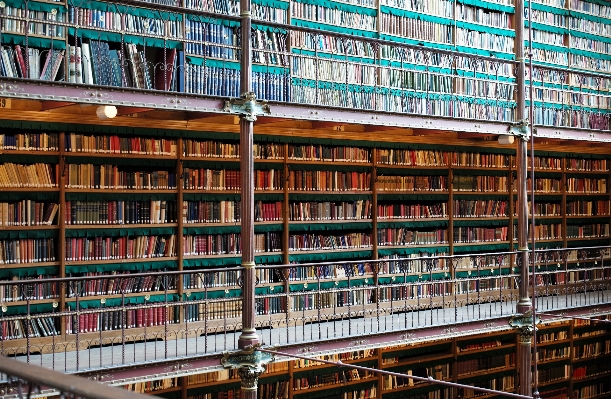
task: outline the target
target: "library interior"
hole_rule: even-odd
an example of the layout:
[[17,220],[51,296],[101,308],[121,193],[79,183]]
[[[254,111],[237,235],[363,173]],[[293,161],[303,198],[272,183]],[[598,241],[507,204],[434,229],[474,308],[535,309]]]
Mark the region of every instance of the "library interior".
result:
[[496,398],[611,399],[611,188],[611,1],[595,0],[0,0],[0,399],[47,398],[128,399],[146,394],[171,399],[432,399]]

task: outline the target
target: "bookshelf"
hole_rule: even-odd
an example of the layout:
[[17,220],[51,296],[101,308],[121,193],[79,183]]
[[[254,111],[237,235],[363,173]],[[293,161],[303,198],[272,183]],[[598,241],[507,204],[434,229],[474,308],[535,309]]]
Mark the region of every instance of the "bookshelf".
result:
[[[517,373],[515,358],[517,339],[515,332],[503,329],[484,333],[474,332],[465,336],[409,343],[397,342],[376,349],[360,348],[347,352],[316,355],[315,358],[352,364],[422,377],[430,376],[436,379],[511,392],[515,392]],[[597,398],[606,396],[609,387],[605,379],[611,373],[605,365],[590,369],[595,363],[602,364],[609,355],[609,327],[596,321],[584,325],[584,321],[555,319],[541,324],[537,336],[539,380],[539,389],[543,398],[569,398],[572,392],[577,397]],[[334,366],[312,360],[292,359],[281,359],[269,365],[259,381],[259,389],[265,392],[264,397],[288,399],[306,397],[356,397],[381,398],[388,399],[408,397],[413,398],[432,399],[456,396],[456,389],[429,385],[406,377],[370,376],[364,371],[339,370]],[[231,396],[238,380],[236,375],[226,370],[217,370],[178,379],[178,385],[182,384],[187,398],[226,398]],[[162,397],[181,398],[174,378],[165,380],[148,383],[145,392],[156,394],[155,389],[165,385],[173,387],[159,393]],[[464,388],[461,393],[465,397],[490,397]],[[582,373],[594,373],[587,377],[582,377]]]
[[[396,261],[400,258],[509,250],[515,246],[512,182],[515,168],[512,150],[468,141],[456,146],[423,144],[411,139],[395,142],[257,135],[255,148],[255,253],[259,265],[293,264],[284,277],[265,267],[257,271],[266,296],[259,300],[258,313],[278,318],[289,312],[310,315],[357,307],[365,311],[380,302],[425,300],[440,306],[450,298],[471,300],[480,293],[500,286],[509,293],[515,283],[496,275],[511,273],[510,258],[489,256],[452,267],[443,260]],[[3,278],[61,276],[103,276],[147,270],[181,270],[205,266],[236,266],[240,260],[238,143],[235,135],[166,130],[135,136],[123,133],[7,129],[3,136],[2,175],[21,177],[7,179],[1,203]],[[63,288],[47,283],[33,299],[43,309],[58,301],[58,309],[107,308],[102,319],[90,312],[79,320],[52,317],[39,330],[40,337],[118,330],[124,325],[131,330],[169,324],[219,322],[240,317],[239,272],[216,273],[214,282],[204,275],[187,274],[181,279],[135,278],[113,279]],[[536,227],[538,247],[581,246],[587,240],[608,244],[609,228],[608,168],[606,155],[559,152],[537,154],[537,210],[542,214]],[[543,295],[565,283],[577,287],[589,278],[608,279],[596,271],[582,271],[576,254],[559,268],[554,264],[537,284]],[[225,298],[213,309],[197,302],[182,312],[172,305],[165,311],[154,303],[186,297],[190,299]],[[10,314],[22,308],[25,296],[4,293]],[[129,311],[123,320],[111,307],[125,304],[145,305],[150,309]],[[312,293],[322,287],[355,287],[344,293]],[[332,261],[363,259],[351,268],[333,265]],[[323,269],[301,264],[321,261],[331,262]],[[5,345],[19,345],[21,335],[17,331]],[[376,266],[365,259],[387,259]],[[451,278],[462,279],[456,284],[445,281]],[[27,164],[20,156],[28,151]]]
[[[301,103],[317,105],[500,121],[511,121],[515,112],[514,88],[515,80],[511,65],[502,60],[513,60],[515,10],[511,3],[429,1],[416,4],[402,1],[332,1],[322,6],[308,1],[256,0],[253,4],[253,88],[258,97],[272,101]],[[240,94],[238,2],[184,1],[137,2],[129,7],[103,2],[81,4],[35,1],[24,3],[12,0],[1,11],[4,66],[0,71],[5,76],[226,97],[236,97]],[[567,2],[533,2],[533,57],[536,65],[569,68],[578,71],[609,72],[608,39],[611,21],[606,15],[607,6],[576,0]],[[543,125],[608,129],[610,80],[536,69],[532,78],[535,82],[535,123]],[[434,49],[455,50],[462,54],[456,57],[435,54]],[[398,45],[378,45],[360,38],[388,40]],[[286,29],[287,25],[297,28],[320,29],[320,33]],[[470,56],[493,56],[500,61],[479,60]],[[334,34],[351,34],[352,38],[338,37]],[[420,47],[403,48],[402,43]],[[284,28],[265,24],[280,23]]]

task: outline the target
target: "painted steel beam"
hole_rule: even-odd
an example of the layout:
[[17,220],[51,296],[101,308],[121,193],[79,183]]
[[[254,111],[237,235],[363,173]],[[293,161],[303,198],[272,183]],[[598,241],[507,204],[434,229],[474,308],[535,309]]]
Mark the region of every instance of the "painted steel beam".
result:
[[[128,107],[203,113],[209,114],[229,115],[223,111],[224,103],[223,99],[181,93],[159,92],[132,89],[81,85],[54,82],[32,81],[18,79],[0,78],[0,98],[11,98],[98,105],[114,105],[118,107]],[[270,103],[273,118],[328,122],[343,124],[352,124],[447,131],[502,135],[508,134],[508,123],[417,115],[399,114],[385,112],[322,107],[285,103]],[[587,129],[556,127],[536,127],[534,137],[611,143],[611,131],[595,131]]]

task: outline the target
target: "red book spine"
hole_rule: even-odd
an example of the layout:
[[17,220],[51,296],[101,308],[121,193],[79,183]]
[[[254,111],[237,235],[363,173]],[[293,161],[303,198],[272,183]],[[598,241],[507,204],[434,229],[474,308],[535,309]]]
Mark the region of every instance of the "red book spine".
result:
[[143,327],[144,323],[144,310],[142,309],[137,309],[136,312],[136,318],[137,326],[139,327]]

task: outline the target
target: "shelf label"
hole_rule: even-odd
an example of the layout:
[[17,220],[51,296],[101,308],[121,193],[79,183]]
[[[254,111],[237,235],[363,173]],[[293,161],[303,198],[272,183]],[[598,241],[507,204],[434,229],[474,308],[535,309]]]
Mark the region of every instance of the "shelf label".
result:
[[4,98],[0,98],[0,108],[9,109],[11,109],[11,99]]

